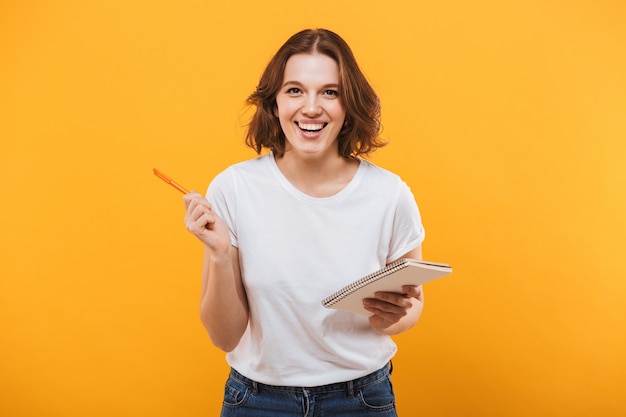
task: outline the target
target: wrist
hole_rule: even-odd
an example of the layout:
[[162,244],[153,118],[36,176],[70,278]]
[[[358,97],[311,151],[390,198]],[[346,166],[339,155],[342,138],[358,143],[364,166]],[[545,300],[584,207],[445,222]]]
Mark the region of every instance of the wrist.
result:
[[232,261],[231,248],[229,244],[229,246],[221,250],[216,250],[205,245],[205,259],[214,264],[227,263],[233,262]]

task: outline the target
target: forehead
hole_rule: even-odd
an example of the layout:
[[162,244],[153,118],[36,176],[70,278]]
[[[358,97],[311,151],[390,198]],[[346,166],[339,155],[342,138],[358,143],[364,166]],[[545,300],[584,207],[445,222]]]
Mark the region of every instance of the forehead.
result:
[[297,54],[290,57],[286,64],[284,74],[284,83],[291,82],[333,84],[339,84],[339,67],[336,61],[327,55],[319,54]]

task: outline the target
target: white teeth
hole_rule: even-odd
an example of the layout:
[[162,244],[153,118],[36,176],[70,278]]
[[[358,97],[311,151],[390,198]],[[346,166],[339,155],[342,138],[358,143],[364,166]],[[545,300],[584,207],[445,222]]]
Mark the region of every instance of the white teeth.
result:
[[301,123],[299,122],[298,124],[299,128],[304,130],[311,131],[321,130],[324,126],[324,124],[317,124],[305,123]]

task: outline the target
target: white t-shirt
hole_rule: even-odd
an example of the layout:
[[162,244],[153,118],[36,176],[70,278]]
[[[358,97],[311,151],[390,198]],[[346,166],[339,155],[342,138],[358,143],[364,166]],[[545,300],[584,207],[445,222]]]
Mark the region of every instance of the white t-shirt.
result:
[[370,326],[367,317],[324,308],[321,303],[325,297],[351,282],[382,267],[420,245],[425,237],[418,208],[409,187],[396,175],[363,160],[351,182],[340,192],[330,197],[316,198],[299,191],[283,176],[270,153],[252,160],[233,165],[218,175],[209,186],[207,197],[230,228],[232,243],[239,251],[241,272],[250,307],[250,322],[238,346],[227,354],[227,362],[244,376],[265,384],[292,386],[316,386],[358,378],[381,368],[398,350],[390,337],[378,334]]

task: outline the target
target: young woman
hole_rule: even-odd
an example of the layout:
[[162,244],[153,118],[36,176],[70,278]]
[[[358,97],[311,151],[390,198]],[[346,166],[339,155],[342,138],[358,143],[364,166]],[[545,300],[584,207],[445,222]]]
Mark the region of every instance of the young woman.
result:
[[336,34],[325,29],[305,30],[292,36],[270,61],[248,103],[257,108],[247,133],[247,144],[260,154],[264,148],[271,152],[227,168],[210,183],[206,198],[195,192],[185,195],[186,228],[205,245],[202,279],[201,318],[214,345],[226,352],[231,371],[226,385],[222,416],[396,416],[394,395],[390,380],[390,361],[397,349],[389,336],[410,329],[420,318],[423,302],[421,287],[406,286],[403,294],[381,293],[363,302],[371,317],[323,308],[321,300],[339,288],[402,257],[420,259],[424,233],[418,208],[407,185],[396,175],[361,158],[384,144],[380,139],[380,111],[378,98],[362,73],[348,45]]

